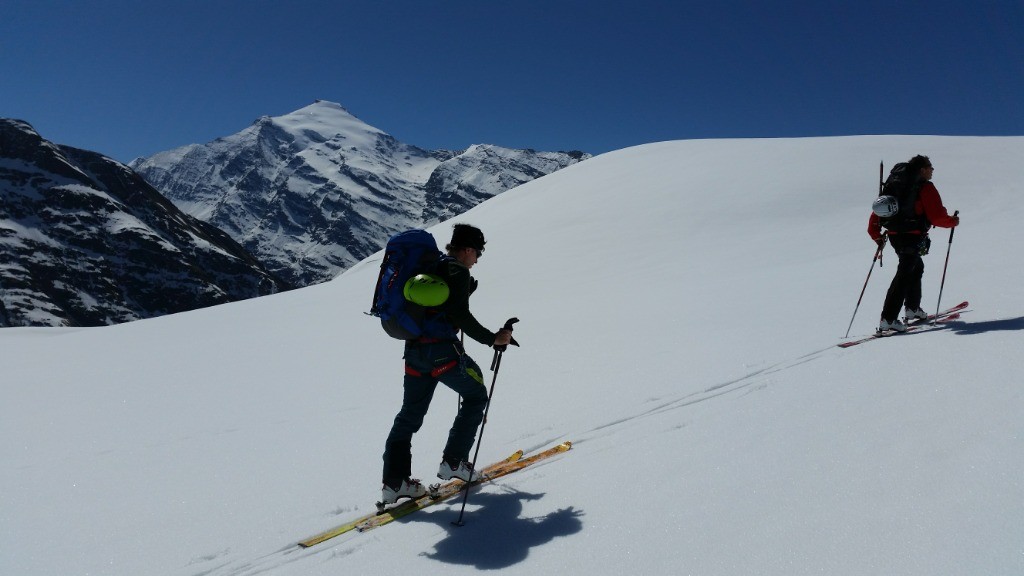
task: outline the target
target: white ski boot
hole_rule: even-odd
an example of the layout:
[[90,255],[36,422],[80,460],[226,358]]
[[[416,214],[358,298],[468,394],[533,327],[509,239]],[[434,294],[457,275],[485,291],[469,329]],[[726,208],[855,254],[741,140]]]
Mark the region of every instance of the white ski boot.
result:
[[427,489],[417,479],[409,478],[404,480],[396,489],[384,483],[382,490],[382,499],[377,507],[390,505],[395,503],[402,498],[406,498],[417,499],[427,494]]
[[928,318],[928,313],[923,310],[924,309],[919,308],[916,310],[912,310],[909,308],[905,308],[905,320],[910,321],[923,320]]
[[480,474],[474,472],[472,464],[463,460],[454,465],[446,460],[442,460],[437,476],[443,480],[449,480],[457,478],[466,482],[470,482],[480,478]]
[[902,322],[898,319],[893,320],[892,322],[888,322],[882,319],[879,326],[878,332],[896,331],[894,332],[907,332],[907,326]]

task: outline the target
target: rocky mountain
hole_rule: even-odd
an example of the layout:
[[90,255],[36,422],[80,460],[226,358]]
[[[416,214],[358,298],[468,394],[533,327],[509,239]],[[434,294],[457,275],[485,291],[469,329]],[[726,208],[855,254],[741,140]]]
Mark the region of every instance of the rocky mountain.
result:
[[186,215],[127,166],[96,153],[54,144],[42,138],[27,122],[0,118],[0,326],[100,326],[151,317],[274,293],[291,286],[270,272],[224,232],[196,218]]
[[281,117],[262,117],[242,132],[200,145],[191,145],[133,161],[130,166],[189,214],[222,228],[273,272],[299,286],[325,281],[381,248],[389,236],[404,229],[428,226],[459,214],[498,193],[591,157],[583,152],[542,152],[478,145],[463,151],[427,150],[401,142],[381,130],[364,123],[337,103],[320,101]]

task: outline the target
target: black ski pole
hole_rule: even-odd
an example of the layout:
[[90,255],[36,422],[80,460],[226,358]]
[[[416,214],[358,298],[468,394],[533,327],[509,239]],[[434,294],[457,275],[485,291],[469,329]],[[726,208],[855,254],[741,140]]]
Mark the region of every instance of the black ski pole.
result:
[[[489,390],[488,399],[485,409],[483,418],[477,440],[476,447],[473,458],[473,471],[470,479],[476,477],[476,463],[479,453],[490,405],[494,390],[503,352],[507,349],[507,345],[494,346],[495,353],[492,359],[491,368],[493,372],[492,382]],[[462,506],[458,519],[451,523],[460,527],[464,525],[463,518],[468,499],[469,489],[472,483],[467,481],[463,487],[464,494]],[[513,325],[519,321],[518,318],[510,318],[503,327],[504,330],[512,331]],[[518,346],[520,345],[512,338],[511,344]]]
[[859,297],[852,317],[848,329],[844,338],[848,337],[849,333],[865,292],[868,282],[873,271],[875,261],[879,261],[879,265],[881,266],[881,259],[884,246],[887,240],[887,231],[882,236],[881,241],[879,243],[866,279]]
[[[874,262],[878,260],[879,267],[883,267],[882,259],[884,246],[887,240],[887,232],[883,232],[881,239],[875,254],[868,274],[859,297],[853,314],[844,338],[847,338],[852,327],[853,322],[858,311],[869,280],[874,267]],[[880,161],[879,172],[879,196],[881,196],[884,186],[883,176],[884,174],[884,161]]]
[[[950,232],[947,250],[940,287],[939,295],[936,307],[936,316],[941,309],[940,307],[943,289],[946,276],[953,237],[956,228],[955,226],[950,229]],[[954,218],[958,217],[958,210],[954,212]],[[933,325],[937,322],[937,316],[932,322]]]

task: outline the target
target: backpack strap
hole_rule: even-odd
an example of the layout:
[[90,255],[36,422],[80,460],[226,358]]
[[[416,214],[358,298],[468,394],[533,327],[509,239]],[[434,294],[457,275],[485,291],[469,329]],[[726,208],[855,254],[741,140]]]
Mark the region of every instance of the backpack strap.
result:
[[393,255],[393,252],[386,252],[382,261],[377,281],[374,292],[374,296],[369,314],[374,316],[379,315],[379,300],[381,291],[381,287],[390,259]]

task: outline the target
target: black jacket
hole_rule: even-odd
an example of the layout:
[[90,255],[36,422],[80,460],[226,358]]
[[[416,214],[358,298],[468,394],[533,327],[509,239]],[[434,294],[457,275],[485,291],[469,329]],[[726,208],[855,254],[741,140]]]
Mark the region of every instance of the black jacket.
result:
[[447,284],[449,288],[449,296],[447,300],[440,308],[457,331],[460,329],[471,338],[487,346],[492,346],[497,335],[486,328],[474,317],[469,308],[469,297],[476,288],[477,282],[472,277],[468,268],[456,260],[446,258],[441,262],[437,273]]

